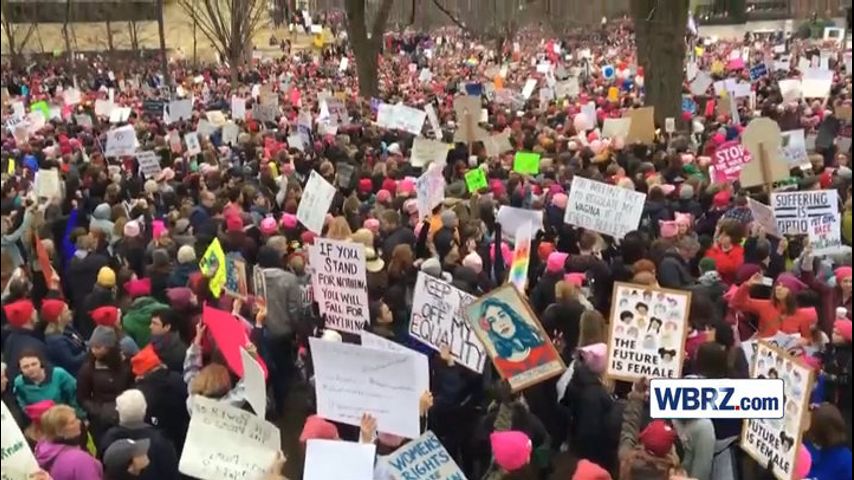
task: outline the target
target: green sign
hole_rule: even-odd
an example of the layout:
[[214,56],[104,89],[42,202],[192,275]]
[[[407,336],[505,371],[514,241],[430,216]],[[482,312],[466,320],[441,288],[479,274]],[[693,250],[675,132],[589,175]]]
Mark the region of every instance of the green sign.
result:
[[465,174],[465,181],[469,192],[473,193],[483,188],[487,188],[488,184],[484,170],[480,168],[476,168],[469,171]]
[[44,116],[46,120],[50,118],[50,108],[46,101],[42,100],[34,103],[30,105],[30,112],[36,111],[40,111]]
[[516,152],[514,159],[514,163],[513,170],[522,174],[531,174],[535,175],[539,173],[540,154],[528,152]]

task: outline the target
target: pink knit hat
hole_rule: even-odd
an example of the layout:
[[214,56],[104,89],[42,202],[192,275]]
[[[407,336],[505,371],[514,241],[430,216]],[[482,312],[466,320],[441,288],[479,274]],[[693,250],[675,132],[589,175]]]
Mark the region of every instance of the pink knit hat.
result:
[[667,239],[676,237],[678,233],[678,225],[676,221],[659,221],[660,229],[660,233],[661,237]]
[[787,272],[778,276],[776,280],[776,285],[779,285],[785,287],[790,291],[792,295],[796,295],[800,292],[807,288],[807,285],[791,273]]
[[834,275],[838,286],[844,278],[848,278],[852,277],[852,267],[848,266],[842,266],[834,270]]
[[411,180],[407,179],[403,179],[398,182],[397,189],[397,195],[408,195],[414,193],[415,189],[415,183]]
[[297,227],[298,223],[297,218],[295,215],[288,213],[283,213],[281,220],[281,224],[283,228],[289,229],[293,229]]
[[391,199],[391,194],[388,190],[382,189],[377,192],[376,197],[377,202],[382,203],[386,203],[390,201]]
[[274,235],[277,231],[277,223],[273,217],[266,217],[261,220],[259,228],[262,233],[266,235]]
[[693,217],[690,213],[686,213],[676,212],[674,215],[676,224],[679,225],[690,226],[692,223]]
[[[502,242],[501,247],[501,253],[503,258],[506,266],[512,259],[512,252],[508,244]],[[490,247],[490,257],[491,261],[495,262],[495,246],[493,242]]]
[[303,443],[309,440],[315,439],[338,440],[339,438],[339,434],[336,426],[332,423],[316,415],[310,415],[306,420],[301,434],[299,440]]
[[565,262],[569,255],[567,253],[555,251],[549,254],[546,265],[546,271],[550,273],[556,273],[562,271],[564,267]]
[[580,348],[579,352],[582,360],[594,373],[601,374],[605,371],[607,364],[608,349],[606,343],[597,343]]
[[374,218],[367,218],[363,223],[363,227],[369,230],[376,235],[379,233],[380,223],[378,219]]
[[586,280],[586,276],[584,273],[580,273],[574,272],[576,273],[568,273],[564,275],[564,280],[565,282],[578,287],[582,287],[585,280]]
[[567,204],[568,198],[567,194],[562,193],[558,193],[553,195],[552,200],[552,205],[560,209],[565,209]]
[[490,433],[490,440],[493,456],[496,464],[506,471],[511,472],[520,469],[529,463],[532,451],[532,443],[529,437],[525,433],[518,431],[501,431]]
[[802,444],[801,444],[798,451],[795,462],[793,479],[798,480],[804,479],[811,469],[812,463],[812,456],[808,449]]

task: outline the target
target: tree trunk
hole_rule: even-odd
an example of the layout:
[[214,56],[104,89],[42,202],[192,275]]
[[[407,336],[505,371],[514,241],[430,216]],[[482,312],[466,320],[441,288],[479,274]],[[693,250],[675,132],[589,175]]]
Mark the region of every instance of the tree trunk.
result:
[[106,23],[108,50],[108,51],[113,52],[114,49],[113,34],[111,26],[111,22],[107,19]]
[[668,0],[666,7],[657,0],[632,0],[631,7],[635,26],[638,60],[644,71],[645,106],[654,106],[656,124],[663,125],[669,116],[679,120],[681,109],[681,95],[683,76],[683,65],[685,53],[685,35],[687,22],[688,0]]
[[380,43],[383,40],[367,39],[356,42],[351,42],[356,62],[359,85],[360,96],[367,99],[378,96],[379,92],[378,75]]
[[165,38],[164,15],[164,0],[158,0],[157,4],[158,12],[158,32],[159,36],[161,68],[165,86],[171,88],[171,82],[169,74]]
[[377,96],[379,92],[378,77],[379,55],[382,48],[383,36],[394,0],[383,0],[378,9],[372,25],[369,31],[365,22],[366,16],[366,9],[365,0],[347,0],[345,4],[347,16],[347,30],[349,39],[356,61],[361,97],[366,99]]

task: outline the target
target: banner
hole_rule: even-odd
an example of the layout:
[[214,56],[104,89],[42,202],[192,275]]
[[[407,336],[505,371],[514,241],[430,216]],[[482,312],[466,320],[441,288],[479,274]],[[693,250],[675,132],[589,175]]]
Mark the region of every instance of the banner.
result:
[[519,292],[524,294],[527,281],[530,256],[530,252],[531,242],[534,231],[533,225],[529,223],[527,225],[520,227],[515,236],[515,244],[513,256],[511,263],[509,278],[509,282],[515,285]]
[[333,200],[336,191],[335,187],[331,184],[316,171],[312,170],[302,195],[296,214],[299,221],[309,230],[318,235],[322,233],[326,215]]
[[412,338],[438,351],[444,346],[448,347],[454,360],[463,366],[477,373],[482,373],[487,356],[484,346],[474,333],[465,318],[462,309],[477,299],[473,296],[423,272],[419,271],[413,296],[411,319],[408,332]]
[[29,446],[28,442],[5,403],[2,401],[2,412],[0,412],[0,426],[2,430],[0,437],[2,444],[2,464],[0,464],[0,470],[3,480],[27,480],[30,474],[38,472],[40,468]]
[[366,280],[365,249],[362,244],[334,240],[323,238],[317,238],[309,250],[310,264],[313,268],[312,281],[313,290],[321,315],[325,317],[325,327],[358,334],[370,320]]
[[150,179],[154,178],[160,174],[162,170],[160,163],[160,157],[152,151],[142,151],[136,153],[136,158],[139,165],[139,171],[146,179]]
[[250,413],[206,397],[195,395],[192,400],[192,414],[183,451],[179,463],[179,470],[182,474],[203,480],[220,480],[224,478],[238,478],[248,480],[264,480],[267,471],[274,462],[281,447],[280,432],[276,426]]
[[376,449],[377,445],[338,440],[312,439],[306,442],[305,460],[303,480],[325,480],[336,479],[359,480],[373,480]]
[[368,348],[347,343],[332,342],[312,337],[309,341],[315,375],[315,386],[317,402],[317,414],[326,419],[350,425],[359,426],[363,414],[368,413],[377,419],[377,431],[409,438],[417,438],[420,434],[419,403],[421,394],[412,381],[417,375],[417,367],[413,357],[402,353]]
[[716,183],[722,183],[733,182],[739,180],[742,166],[750,162],[751,156],[738,141],[731,141],[718,146],[712,159],[712,166],[714,169],[714,174],[712,181]]
[[565,370],[565,366],[559,354],[528,304],[519,294],[513,285],[505,285],[481,297],[464,308],[465,316],[472,329],[483,344],[501,378],[507,380],[513,393],[559,375]]
[[680,378],[685,357],[684,347],[689,329],[688,322],[692,292],[666,289],[647,286],[616,282],[614,286],[610,323],[607,372],[608,377],[631,382],[644,378]]
[[210,243],[199,263],[200,270],[205,276],[209,277],[209,289],[215,298],[219,298],[227,279],[225,254],[217,237]]
[[772,379],[779,378],[784,380],[784,417],[780,419],[746,419],[742,430],[740,444],[741,448],[761,465],[767,465],[771,460],[773,475],[780,480],[790,480],[794,478],[795,466],[802,439],[803,430],[807,427],[810,415],[809,402],[814,380],[812,369],[784,351],[761,340],[757,347],[754,362],[751,367],[751,378]]
[[808,233],[810,244],[813,249],[813,254],[821,256],[833,254],[839,252],[842,246],[841,231],[841,216],[837,213],[834,215],[824,215],[810,218],[810,225]]
[[402,446],[386,459],[387,464],[394,480],[466,480],[465,476],[438,438],[433,432],[428,431],[420,437]]
[[771,192],[771,203],[773,208],[778,230],[783,235],[809,234],[809,225],[812,218],[830,215],[836,215],[838,211],[838,194],[836,190],[819,190],[815,191],[783,192]]
[[643,193],[587,179],[576,175],[573,179],[564,218],[565,223],[577,226],[621,239],[629,232],[638,229],[646,197]]

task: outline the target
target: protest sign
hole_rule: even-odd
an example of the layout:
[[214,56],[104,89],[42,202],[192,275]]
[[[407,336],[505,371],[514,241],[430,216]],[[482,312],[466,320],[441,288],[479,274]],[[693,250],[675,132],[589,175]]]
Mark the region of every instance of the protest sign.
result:
[[480,97],[462,96],[454,97],[454,103],[453,107],[455,112],[458,127],[454,135],[454,142],[470,143],[476,141],[480,141],[488,137],[489,133],[478,125],[478,121],[481,110],[481,101]]
[[226,145],[233,145],[237,143],[238,137],[240,132],[240,128],[236,124],[232,122],[227,122],[222,128],[222,143]]
[[561,374],[566,369],[559,354],[528,304],[513,285],[505,285],[483,296],[464,307],[464,313],[471,328],[483,344],[501,378],[507,380],[511,388],[515,392]]
[[508,206],[503,204],[499,209],[495,219],[501,226],[505,236],[512,240],[519,228],[529,223],[533,224],[534,232],[536,232],[543,229],[543,211]]
[[513,170],[519,173],[526,174],[537,175],[539,172],[540,153],[524,152],[516,152],[514,159]]
[[272,104],[263,104],[257,103],[253,105],[252,112],[252,117],[258,121],[275,123],[276,119],[279,114],[279,109],[278,105]]
[[449,149],[453,146],[440,141],[427,139],[422,137],[416,137],[414,140],[411,155],[411,165],[417,167],[422,167],[430,163],[434,163],[442,167],[446,166],[446,161]]
[[638,228],[645,201],[646,195],[642,193],[576,176],[573,179],[563,222],[622,239],[625,234]]
[[368,444],[338,440],[312,439],[306,442],[305,462],[303,480],[325,480],[336,479],[359,480],[373,480],[376,445],[372,443]]
[[772,471],[777,480],[790,480],[794,478],[796,461],[801,443],[803,431],[807,428],[810,414],[809,400],[814,380],[812,369],[784,351],[761,340],[757,346],[754,362],[751,367],[751,378],[779,378],[784,380],[784,417],[777,419],[747,419],[741,433],[740,447],[752,458],[762,465],[772,464]]
[[219,298],[227,277],[224,252],[218,238],[214,238],[207,248],[199,263],[200,271],[209,278],[209,288],[215,298]]
[[767,75],[768,71],[767,67],[765,63],[760,63],[751,67],[749,73],[751,82],[754,82],[763,77]]
[[465,173],[465,180],[468,191],[473,193],[483,188],[487,188],[488,186],[485,171],[481,168],[474,168]]
[[644,378],[680,378],[685,357],[684,345],[689,329],[688,322],[691,300],[691,292],[617,282],[614,286],[611,312],[608,361],[606,373],[611,378],[632,382]]
[[187,100],[174,100],[169,102],[168,111],[169,117],[173,122],[181,120],[188,120],[192,118],[193,108],[193,104],[192,100],[185,99]]
[[227,365],[238,377],[244,377],[243,362],[239,351],[250,342],[243,320],[227,312],[205,305],[203,309],[202,320],[213,338]]
[[428,431],[420,437],[402,446],[386,459],[391,474],[394,480],[465,480],[466,478],[452,457],[442,444],[437,436],[432,431]]
[[6,404],[2,401],[2,411],[0,411],[0,427],[2,431],[0,438],[2,442],[2,463],[0,463],[0,474],[3,480],[27,480],[30,474],[38,472],[40,468],[27,441],[8,408]]
[[767,234],[779,238],[781,237],[774,215],[774,211],[769,206],[748,197],[748,206],[752,215],[753,221],[762,227]]
[[462,312],[463,308],[475,300],[476,298],[452,286],[448,283],[419,271],[412,301],[412,313],[409,329],[410,337],[438,351],[444,346],[448,347],[452,358],[463,366],[477,373],[482,373],[487,356],[482,343],[473,333]]
[[97,99],[95,102],[94,111],[97,116],[106,117],[110,115],[110,113],[113,109],[113,105],[112,101],[101,99]]
[[808,68],[802,75],[801,86],[802,94],[805,99],[814,98],[825,98],[829,96],[833,80],[834,72],[828,69],[814,68]]
[[809,166],[810,164],[806,147],[806,143],[804,129],[799,129],[782,132],[781,151],[782,156],[785,160],[790,168],[795,168],[803,166]]
[[147,179],[152,179],[161,173],[162,169],[160,163],[160,157],[152,151],[142,151],[136,153],[136,158],[139,165],[139,172]]
[[821,256],[826,255],[833,254],[839,251],[842,246],[841,231],[841,216],[837,213],[830,215],[823,215],[810,218],[810,224],[808,233],[810,244],[813,250],[813,254]]
[[46,198],[51,199],[58,198],[62,199],[62,184],[60,181],[59,170],[55,169],[41,169],[35,172],[34,181],[34,191],[39,198]]
[[143,100],[143,112],[150,117],[160,119],[165,111],[166,105],[165,101],[161,100],[149,99],[151,100]]
[[787,103],[800,100],[803,95],[801,81],[797,79],[785,79],[783,80],[779,80],[778,83],[784,103]]
[[416,376],[413,380],[416,386],[417,391],[422,392],[430,390],[429,365],[429,358],[424,354],[409,348],[370,332],[364,330],[360,331],[361,345],[368,348],[397,352],[412,356],[416,365]]
[[578,77],[569,77],[568,79],[561,81],[557,82],[555,86],[555,96],[559,99],[569,97],[573,97],[578,95],[580,90],[579,86]]
[[107,134],[106,146],[104,154],[108,157],[116,157],[133,155],[137,145],[136,138],[136,133],[132,125],[127,125],[122,127],[110,130]]
[[631,124],[631,118],[622,118],[616,119],[612,118],[608,118],[604,120],[602,131],[602,136],[608,138],[625,138],[629,132]]
[[337,183],[339,187],[344,188],[349,188],[352,183],[353,175],[355,172],[355,168],[352,164],[345,162],[337,162],[335,166],[336,170],[337,178]]
[[225,267],[226,273],[226,280],[223,289],[226,293],[233,297],[238,298],[245,299],[248,293],[246,273],[246,263],[241,254],[234,252],[230,252],[226,257]]
[[368,413],[377,419],[377,431],[415,439],[420,435],[419,416],[419,400],[422,393],[418,391],[413,381],[417,376],[415,358],[405,353],[374,349],[346,343],[332,342],[310,337],[309,342],[315,374],[315,384],[317,400],[317,414],[326,419],[350,425],[359,426],[363,414]]
[[186,144],[187,148],[187,155],[193,156],[201,153],[201,147],[197,132],[189,132],[184,135],[184,140]]
[[445,197],[445,179],[439,166],[433,164],[430,168],[417,179],[415,183],[417,207],[420,218],[425,218],[430,216],[434,208],[441,204]]
[[516,286],[520,293],[524,293],[527,282],[531,242],[534,231],[532,224],[530,223],[519,228],[515,235],[515,243],[513,255],[511,262],[509,277],[509,282]]
[[264,371],[258,362],[245,348],[241,347],[240,352],[243,370],[243,379],[246,399],[258,417],[265,418],[267,407],[267,394]]
[[771,192],[771,204],[773,208],[778,230],[781,234],[786,235],[808,234],[810,222],[812,218],[834,215],[838,212],[838,194],[836,190],[819,190],[815,191],[785,192]]
[[486,152],[487,156],[492,157],[496,157],[505,152],[512,150],[513,148],[509,141],[510,135],[510,130],[508,129],[500,133],[492,135],[482,139]]
[[109,123],[119,123],[127,121],[131,113],[131,109],[128,107],[122,107],[114,106],[109,115]]
[[796,357],[805,354],[805,345],[799,333],[795,334],[787,334],[780,331],[770,337],[757,337],[755,336],[741,342],[741,348],[747,361],[748,367],[754,366],[760,343],[765,343],[786,352],[791,355]]
[[69,88],[63,92],[64,105],[69,106],[79,104],[81,101],[81,93],[79,89],[75,88]]
[[750,155],[738,141],[734,140],[718,146],[712,158],[712,167],[714,167],[714,174],[712,181],[716,183],[724,183],[737,181],[740,177],[742,166],[750,161]]
[[749,161],[743,164],[739,178],[742,188],[768,185],[789,178],[789,168],[787,162],[781,157],[780,150],[782,139],[780,129],[776,121],[765,117],[752,119],[745,129],[742,135],[742,144],[750,155]]
[[231,101],[231,115],[232,119],[237,120],[244,120],[246,113],[246,99],[236,96],[232,96]]
[[333,199],[336,191],[335,187],[319,174],[316,170],[312,170],[300,201],[297,211],[297,219],[309,230],[318,235],[321,235],[326,215]]
[[439,123],[437,115],[435,109],[431,103],[425,104],[425,112],[430,123],[431,129],[436,140],[441,140],[443,136],[443,133]]
[[637,108],[627,111],[625,116],[631,119],[629,131],[625,139],[626,144],[635,143],[652,144],[655,137],[654,112],[654,107],[650,106],[648,107]]
[[185,475],[202,480],[220,480],[224,478],[251,480],[263,480],[276,458],[281,447],[280,433],[277,427],[257,416],[219,401],[196,394],[192,400],[192,413],[184,447],[179,464],[179,471]]
[[713,82],[712,78],[707,72],[703,71],[699,71],[689,85],[690,90],[692,94],[697,96],[704,95]]
[[252,283],[254,296],[263,299],[265,302],[267,298],[266,291],[266,278],[264,273],[264,269],[254,264],[252,273],[253,277],[253,281]]
[[205,114],[208,122],[215,127],[222,127],[226,122],[226,118],[222,111],[216,110],[211,111],[207,111]]
[[377,120],[376,122],[379,127],[388,129],[392,129],[396,128],[395,123],[395,119],[394,114],[395,112],[394,105],[384,103],[380,103],[377,107],[376,111],[377,115]]
[[414,108],[401,104],[396,104],[393,108],[394,129],[395,128],[414,134],[412,135],[420,135],[422,129],[426,118],[426,113],[422,110]]
[[318,238],[309,251],[310,263],[314,270],[312,277],[312,287],[322,316],[325,316],[325,327],[353,333],[358,333],[369,320],[369,310],[366,279],[365,249],[362,244]]

